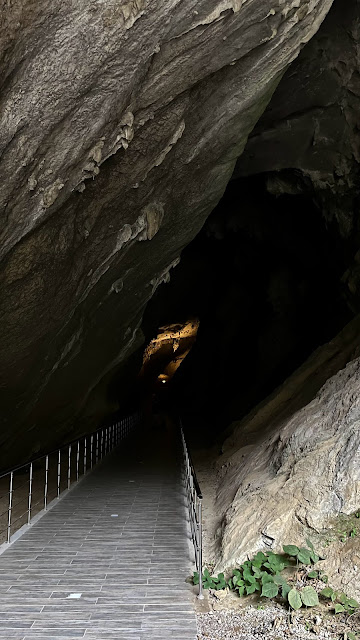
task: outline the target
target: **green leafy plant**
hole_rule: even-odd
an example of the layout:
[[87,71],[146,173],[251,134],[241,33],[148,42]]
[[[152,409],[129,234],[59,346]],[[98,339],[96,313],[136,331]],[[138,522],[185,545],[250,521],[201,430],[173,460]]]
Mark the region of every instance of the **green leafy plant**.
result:
[[[256,593],[261,597],[272,599],[281,596],[294,611],[304,607],[316,607],[319,603],[318,594],[311,585],[306,585],[301,588],[289,584],[281,572],[289,567],[298,568],[299,564],[303,565],[301,573],[303,582],[306,582],[307,578],[320,580],[327,584],[328,578],[322,571],[311,567],[321,559],[310,541],[306,539],[307,547],[298,547],[294,545],[283,545],[284,554],[277,554],[273,552],[258,552],[252,560],[248,560],[233,571],[231,576],[226,580],[223,572],[213,577],[207,568],[203,573],[203,588],[218,590],[228,588],[236,593],[241,597]],[[330,599],[334,604],[334,610],[336,614],[341,612],[354,613],[359,606],[356,600],[347,597],[344,593],[334,591],[331,587],[326,587],[319,593],[322,597]],[[193,579],[193,584],[199,584],[199,574],[195,571]]]
[[313,569],[307,573],[307,577],[313,579],[318,579],[327,584],[328,580],[328,576],[324,574],[321,570],[317,570]]
[[321,596],[327,599],[330,599],[334,604],[334,608],[335,614],[342,613],[349,613],[350,615],[354,614],[359,607],[359,603],[355,599],[347,597],[345,593],[333,590],[331,587],[325,587],[320,593]]
[[320,560],[320,556],[315,552],[313,545],[310,540],[307,539],[306,542],[309,548],[303,547],[300,548],[294,545],[284,545],[283,548],[284,551],[288,556],[293,557],[300,563],[305,565],[316,564]]
[[[217,577],[210,575],[208,569],[205,569],[203,573],[203,589],[209,589],[220,590],[225,589],[227,585],[223,573],[219,573]],[[193,584],[195,585],[199,584],[199,572],[194,572],[193,580]]]

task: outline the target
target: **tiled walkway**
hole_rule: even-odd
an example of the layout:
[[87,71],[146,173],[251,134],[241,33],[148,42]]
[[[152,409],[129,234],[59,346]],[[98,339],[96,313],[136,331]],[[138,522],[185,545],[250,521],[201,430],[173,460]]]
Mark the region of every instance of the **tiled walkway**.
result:
[[175,460],[172,437],[163,433],[156,433],[146,442],[140,437],[106,459],[0,557],[0,637],[12,640],[58,639],[71,640],[81,638],[96,640],[162,640],[166,639],[193,640],[196,636],[195,617],[191,589],[184,580],[192,571],[183,492],[180,480],[180,472]]

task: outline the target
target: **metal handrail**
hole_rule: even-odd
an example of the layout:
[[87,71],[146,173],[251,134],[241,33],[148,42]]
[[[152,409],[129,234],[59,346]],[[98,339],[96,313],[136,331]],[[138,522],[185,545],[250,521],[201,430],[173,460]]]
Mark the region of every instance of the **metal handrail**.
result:
[[199,577],[199,588],[198,599],[203,599],[202,559],[203,553],[202,528],[202,501],[203,497],[189,450],[187,446],[182,426],[180,420],[180,429],[184,459],[185,477],[185,485],[191,532],[195,555],[195,562]]
[[[104,429],[108,429],[110,425],[111,427],[117,422],[121,423],[126,421],[135,417],[139,420],[140,412],[135,413],[117,420],[114,420],[106,427],[103,426],[90,433],[75,439],[67,443],[61,447],[60,450],[65,449],[72,445],[76,444],[83,439],[88,437],[95,436],[93,435],[100,432]],[[5,476],[9,474],[11,471],[15,472],[20,470],[20,469],[28,467],[31,463],[35,463],[58,452],[60,448],[55,448],[46,454],[44,454],[25,463],[8,469],[1,474],[0,475],[0,479]]]
[[[13,524],[27,515],[27,524],[30,525],[32,520],[32,508],[41,502],[43,506],[42,511],[47,511],[49,505],[48,501],[49,493],[49,457],[56,454],[56,493],[55,498],[59,499],[64,490],[69,490],[72,484],[76,482],[96,465],[128,436],[132,428],[139,423],[142,414],[138,412],[120,419],[116,419],[106,426],[102,426],[92,433],[84,436],[48,453],[38,457],[24,464],[7,471],[0,475],[0,479],[9,476],[8,504],[7,515],[7,527],[3,531],[6,535],[6,542],[10,544],[13,531]],[[44,460],[44,467],[43,498],[33,505],[33,496],[34,465]],[[14,520],[13,515],[14,508],[18,503],[14,504],[14,494],[16,490],[24,486],[25,483],[29,487],[28,494],[22,501],[27,501],[28,507],[24,513]],[[23,469],[28,470],[28,480],[19,487],[14,487],[14,477],[17,472]],[[61,490],[61,481],[64,477],[65,470],[66,487]],[[75,466],[75,480],[72,480],[72,474],[73,466]],[[66,469],[62,468],[62,458],[65,462]],[[71,460],[73,452],[75,452],[75,459]],[[61,454],[66,451],[65,459]]]

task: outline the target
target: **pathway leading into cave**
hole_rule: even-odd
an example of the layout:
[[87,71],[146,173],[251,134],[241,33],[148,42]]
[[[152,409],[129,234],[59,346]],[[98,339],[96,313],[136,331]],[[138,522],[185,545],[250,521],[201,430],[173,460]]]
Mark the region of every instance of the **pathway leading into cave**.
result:
[[193,596],[185,579],[193,570],[186,520],[185,500],[173,437],[167,432],[150,433],[146,440],[138,437],[109,456],[7,550],[0,558],[0,637],[12,640],[73,640],[81,638],[97,640],[162,640],[167,639],[194,640],[196,631]]

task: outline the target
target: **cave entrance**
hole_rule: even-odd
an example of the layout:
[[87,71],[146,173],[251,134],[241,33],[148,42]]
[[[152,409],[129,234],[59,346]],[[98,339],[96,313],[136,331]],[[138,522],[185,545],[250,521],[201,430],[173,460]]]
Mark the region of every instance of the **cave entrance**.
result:
[[[200,438],[225,428],[232,420],[241,418],[285,380],[319,346],[332,339],[354,315],[347,305],[342,278],[346,269],[345,248],[335,229],[327,226],[321,212],[309,194],[290,194],[276,195],[269,190],[269,173],[248,178],[237,179],[230,182],[222,199],[196,238],[182,253],[180,264],[173,270],[170,283],[161,285],[149,304],[144,319],[144,335],[155,335],[158,326],[166,327],[171,318],[199,318],[197,338],[181,367],[172,372],[171,399],[181,413],[195,426]],[[156,350],[148,362],[161,362],[162,348]],[[162,344],[159,336],[153,346]]]

